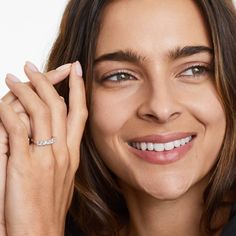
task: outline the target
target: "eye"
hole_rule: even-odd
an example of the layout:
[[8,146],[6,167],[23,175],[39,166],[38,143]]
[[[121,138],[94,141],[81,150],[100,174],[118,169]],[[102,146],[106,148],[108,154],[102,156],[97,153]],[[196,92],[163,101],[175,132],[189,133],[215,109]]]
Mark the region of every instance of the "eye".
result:
[[179,74],[179,76],[194,77],[202,76],[211,71],[210,68],[209,68],[205,66],[199,65],[195,65],[197,66],[192,66],[188,68]]
[[106,77],[102,79],[105,81],[120,82],[122,82],[130,80],[135,80],[135,78],[132,74],[125,72],[119,72],[112,74],[104,76]]

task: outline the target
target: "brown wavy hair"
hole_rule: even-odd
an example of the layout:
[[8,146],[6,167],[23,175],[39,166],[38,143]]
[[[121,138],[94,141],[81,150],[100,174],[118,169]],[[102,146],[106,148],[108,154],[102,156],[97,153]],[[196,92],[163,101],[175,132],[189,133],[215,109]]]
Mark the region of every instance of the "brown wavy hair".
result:
[[[207,233],[212,234],[224,225],[226,222],[216,225],[214,223],[219,209],[226,204],[233,204],[225,201],[227,194],[236,192],[236,180],[235,176],[236,172],[236,16],[234,7],[232,1],[228,0],[195,0],[196,3],[203,14],[208,24],[214,51],[215,85],[224,108],[227,123],[225,137],[218,158],[217,162],[213,169],[209,183],[204,194],[204,208],[202,216],[202,226]],[[73,200],[68,214],[76,224],[78,229],[83,231],[87,235],[116,235],[119,230],[128,222],[129,214],[123,197],[116,183],[115,177],[103,162],[97,151],[92,138],[88,118],[81,145],[81,163],[75,177],[75,183]],[[101,22],[101,17],[104,7],[113,1],[105,0],[70,0],[65,10],[61,23],[59,33],[48,59],[47,70],[51,70],[56,68],[61,65],[78,60],[81,62],[84,73],[84,78],[86,89],[86,96],[88,109],[90,114],[90,107],[92,90],[93,66],[97,39]],[[64,99],[68,106],[68,95],[69,91],[68,78],[54,86]]]

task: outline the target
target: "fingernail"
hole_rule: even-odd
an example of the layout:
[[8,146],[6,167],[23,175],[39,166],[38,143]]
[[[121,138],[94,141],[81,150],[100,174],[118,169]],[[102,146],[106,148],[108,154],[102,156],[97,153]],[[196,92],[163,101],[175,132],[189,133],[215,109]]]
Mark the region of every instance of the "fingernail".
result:
[[6,77],[6,79],[11,81],[15,83],[17,82],[21,82],[17,77],[11,74],[7,74]]
[[77,75],[81,77],[82,77],[82,68],[80,63],[78,62],[80,61],[76,61],[75,63],[75,67]]
[[56,67],[56,71],[60,71],[65,70],[71,67],[71,63],[67,63],[69,64],[65,64],[57,68]]
[[38,72],[38,70],[36,66],[32,63],[28,61],[25,62],[27,63],[25,63],[29,69],[33,72]]

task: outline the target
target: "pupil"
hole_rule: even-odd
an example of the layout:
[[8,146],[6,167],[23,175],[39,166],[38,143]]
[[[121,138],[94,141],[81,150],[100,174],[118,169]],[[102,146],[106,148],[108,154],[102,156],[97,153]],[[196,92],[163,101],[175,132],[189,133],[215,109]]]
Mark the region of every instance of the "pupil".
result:
[[125,79],[126,75],[125,77],[125,74],[121,74],[120,77],[121,79]]
[[201,72],[202,70],[199,68],[193,68],[193,73],[196,74]]
[[126,75],[124,74],[120,74],[119,77],[119,79],[125,79],[126,77]]

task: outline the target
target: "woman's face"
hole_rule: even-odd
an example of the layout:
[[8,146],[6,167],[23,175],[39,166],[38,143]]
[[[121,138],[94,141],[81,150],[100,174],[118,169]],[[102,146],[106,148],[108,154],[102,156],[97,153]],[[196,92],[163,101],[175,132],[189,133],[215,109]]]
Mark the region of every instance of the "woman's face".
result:
[[215,162],[223,140],[226,125],[225,116],[214,86],[213,60],[211,40],[204,20],[196,5],[191,0],[138,0],[117,0],[108,5],[103,14],[101,30],[99,35],[95,59],[91,122],[91,128],[96,146],[101,156],[108,167],[118,178],[121,185],[147,193],[158,199],[174,199],[179,197],[202,180],[207,174]]

